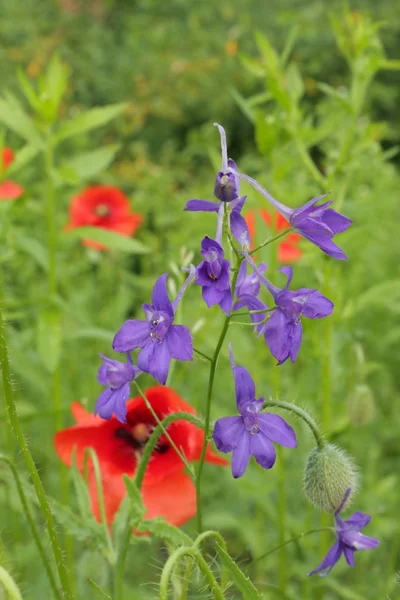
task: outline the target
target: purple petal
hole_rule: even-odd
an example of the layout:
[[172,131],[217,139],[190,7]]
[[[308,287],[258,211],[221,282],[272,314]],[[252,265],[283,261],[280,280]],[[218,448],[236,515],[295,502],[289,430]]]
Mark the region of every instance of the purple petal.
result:
[[277,359],[279,364],[281,364],[289,357],[294,327],[295,326],[293,322],[283,311],[278,308],[272,314],[266,325],[265,332],[265,340],[273,356]]
[[198,266],[196,270],[196,276],[195,283],[202,286],[209,286],[213,284],[214,283],[212,279],[209,277],[208,271],[208,267],[207,269],[208,264],[205,260],[198,265]]
[[138,320],[127,320],[122,326],[115,336],[112,345],[113,349],[117,352],[124,352],[143,347],[149,337],[149,326],[146,321]]
[[317,246],[325,253],[330,256],[339,260],[348,260],[346,254],[331,240],[329,236],[322,234],[310,234],[299,229],[297,231],[304,237]]
[[168,296],[166,281],[169,273],[163,273],[157,280],[154,286],[152,294],[152,304],[157,310],[161,310],[166,312],[171,316],[173,316],[173,308]]
[[[243,196],[233,201],[231,205],[232,209],[232,214],[233,212],[237,213],[240,213],[244,205],[247,198],[247,196]],[[234,167],[234,170],[236,170],[236,167]]]
[[240,212],[233,211],[230,216],[230,228],[233,236],[239,243],[242,248],[245,245],[250,246],[250,236],[248,226],[245,220],[239,213]]
[[97,381],[102,385],[107,385],[107,381],[106,377],[107,373],[107,368],[105,364],[102,364],[99,368],[97,377]]
[[[329,191],[327,194],[321,195],[314,198],[309,201],[302,206],[297,209],[293,211],[290,219],[290,223],[294,225],[294,222],[307,217],[315,211],[319,207],[315,207],[315,204],[326,197],[331,193]],[[329,201],[329,205],[332,204],[332,201]]]
[[116,418],[122,423],[127,423],[127,410],[126,403],[129,398],[130,394],[130,387],[129,383],[127,383],[119,389],[114,391],[113,397],[114,405],[114,413]]
[[211,285],[207,287],[202,287],[202,293],[203,299],[208,307],[210,308],[216,304],[217,304],[223,300],[225,295],[225,291],[218,291],[214,285]]
[[100,414],[101,417],[105,419],[109,419],[112,417],[114,410],[114,404],[112,400],[113,392],[110,388],[106,388],[100,395],[97,400],[94,411],[94,415]]
[[345,558],[347,563],[350,567],[354,567],[355,565],[354,552],[352,549],[345,547],[344,546],[343,550]]
[[224,255],[224,251],[220,244],[215,240],[212,239],[205,235],[201,243],[201,248],[202,248],[201,252],[205,259],[209,261],[222,259]]
[[221,264],[221,270],[218,279],[215,281],[216,289],[220,291],[225,291],[230,288],[230,279],[229,275],[230,263],[228,260],[223,260]]
[[250,457],[250,435],[244,428],[237,438],[237,444],[233,450],[232,459],[232,474],[234,478],[238,478],[242,476],[248,464]]
[[218,212],[219,208],[219,203],[211,201],[203,200],[192,199],[194,200],[189,200],[186,204],[184,208],[185,211],[190,211],[211,212]]
[[330,228],[334,235],[344,232],[351,225],[353,221],[352,220],[337,212],[332,209],[329,209],[324,212],[323,216],[323,220],[328,226]]
[[240,264],[238,275],[236,280],[235,295],[238,295],[238,291],[243,283],[246,277],[247,265],[246,261],[242,261],[241,266]]
[[297,231],[301,231],[303,234],[306,233],[310,235],[325,235],[330,238],[335,234],[330,228],[322,219],[322,217],[318,219],[309,217],[309,218],[300,219],[298,223],[296,221],[295,230]]
[[295,362],[301,345],[302,339],[302,325],[300,321],[293,324],[292,336],[291,340],[290,353],[290,358],[292,363]]
[[[301,312],[302,315],[312,319],[323,318],[331,314],[333,310],[334,306],[333,302],[316,290],[299,289],[296,293],[301,297],[304,293],[305,299]],[[293,301],[296,301],[295,297]]]
[[368,550],[377,547],[380,543],[378,539],[373,538],[364,535],[356,531],[349,530],[351,531],[338,531],[339,538],[342,543],[348,547],[355,551],[362,550]]
[[155,346],[155,342],[149,337],[149,341],[144,345],[139,354],[137,360],[138,367],[144,372],[149,373],[150,371],[150,366],[152,359],[154,351]]
[[368,525],[371,520],[371,516],[365,513],[358,511],[350,516],[345,522],[346,527],[350,526],[355,530],[359,531]]
[[149,373],[158,381],[163,385],[165,385],[168,375],[171,359],[171,354],[166,339],[162,343],[154,343],[154,350],[150,361],[149,362]]
[[286,284],[284,289],[288,289],[291,283],[293,276],[293,268],[289,266],[285,266],[279,269],[285,276],[286,276],[288,280]]
[[235,384],[236,400],[237,406],[240,412],[240,405],[248,402],[252,402],[255,398],[255,388],[254,381],[245,367],[237,366],[233,369],[233,373]]
[[342,550],[338,541],[331,547],[326,556],[323,560],[319,567],[314,570],[307,575],[309,576],[313,575],[317,573],[321,573],[321,576],[325,576],[329,574],[332,569],[339,559],[342,553]]
[[193,348],[191,335],[189,330],[187,327],[180,325],[171,325],[165,338],[164,343],[167,342],[172,358],[183,361],[193,360]]
[[254,456],[256,460],[259,465],[266,469],[272,468],[275,462],[276,458],[276,454],[275,449],[271,441],[260,432],[260,433],[250,436],[250,453]]
[[219,451],[226,453],[232,451],[236,446],[241,434],[245,429],[242,417],[233,416],[231,417],[221,417],[215,424],[213,434],[214,441]]
[[281,417],[275,414],[269,413],[263,413],[258,416],[258,426],[262,433],[273,442],[274,442],[286,447],[297,447],[296,436],[295,432],[291,426]]
[[230,314],[232,307],[232,294],[230,289],[225,292],[225,293],[222,299],[219,303],[219,305],[225,314],[228,315]]

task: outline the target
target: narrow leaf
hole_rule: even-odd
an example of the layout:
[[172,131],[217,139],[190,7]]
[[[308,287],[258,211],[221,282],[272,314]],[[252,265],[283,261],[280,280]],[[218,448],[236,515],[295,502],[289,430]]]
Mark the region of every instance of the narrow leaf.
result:
[[120,144],[112,144],[114,145],[109,145],[94,151],[83,153],[75,156],[66,163],[66,166],[71,167],[81,179],[89,179],[93,177],[98,173],[106,169],[110,165],[114,158],[120,147]]
[[36,146],[41,146],[41,141],[38,132],[37,132],[33,121],[20,106],[19,103],[13,103],[10,99],[0,98],[0,122],[19,135]]
[[101,228],[89,227],[83,227],[72,230],[64,235],[71,239],[89,239],[103,244],[108,248],[122,251],[133,254],[144,254],[149,252],[149,249],[142,243],[132,238],[120,235],[112,231]]
[[262,597],[247,576],[242,572],[234,561],[224,549],[218,544],[216,544],[217,552],[223,564],[229,571],[237,588],[239,589],[243,596],[244,600],[261,600]]
[[122,113],[127,105],[125,103],[121,103],[98,108],[94,108],[83,113],[74,119],[61,126],[55,137],[56,142],[59,142],[73,136],[86,132],[104,125]]

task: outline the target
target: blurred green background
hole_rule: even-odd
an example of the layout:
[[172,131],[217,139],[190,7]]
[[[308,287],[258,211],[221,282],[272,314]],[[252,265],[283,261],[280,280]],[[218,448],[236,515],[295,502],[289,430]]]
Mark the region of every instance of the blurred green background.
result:
[[[44,74],[55,51],[69,74],[68,87],[58,111],[59,122],[76,117],[91,107],[127,101],[123,114],[100,129],[68,139],[57,150],[57,166],[75,155],[119,143],[113,163],[92,175],[60,171],[56,189],[58,305],[61,316],[60,410],[54,411],[54,375],[46,364],[46,339],[37,324],[46,301],[47,280],[42,258],[46,243],[45,177],[41,157],[36,157],[13,177],[27,189],[20,201],[1,203],[2,266],[5,316],[9,324],[9,343],[19,414],[48,493],[60,500],[58,461],[51,442],[56,429],[70,424],[69,403],[79,399],[92,409],[101,387],[96,383],[99,351],[109,355],[113,332],[147,300],[156,275],[169,270],[177,280],[184,253],[192,249],[198,262],[201,237],[214,234],[214,217],[182,212],[186,200],[193,198],[211,199],[215,174],[219,167],[219,141],[214,120],[227,129],[229,153],[243,171],[259,179],[273,195],[292,208],[331,188],[335,207],[354,220],[354,225],[338,242],[349,256],[349,263],[335,262],[304,241],[302,258],[295,266],[294,287],[317,287],[336,303],[331,320],[304,323],[305,335],[298,362],[276,367],[264,344],[246,327],[232,327],[229,339],[234,345],[237,362],[250,368],[260,395],[280,397],[308,408],[333,442],[350,452],[360,468],[361,485],[355,508],[374,515],[366,534],[382,539],[379,549],[357,555],[354,571],[341,562],[327,579],[307,579],[305,575],[320,563],[327,543],[316,534],[287,547],[284,585],[277,553],[248,567],[249,576],[267,598],[343,599],[353,600],[400,597],[395,578],[400,566],[399,481],[399,389],[400,297],[398,225],[400,219],[399,176],[400,3],[396,0],[353,3],[238,0],[227,2],[67,0],[52,1],[0,0],[0,86],[21,98],[19,69],[35,84]],[[301,472],[313,443],[306,431],[292,419],[299,436],[299,451],[282,451],[282,466],[267,473],[253,463],[241,480],[233,481],[229,471],[206,466],[206,483],[203,488],[206,526],[223,532],[231,553],[242,565],[279,544],[279,506],[285,505],[283,524],[286,538],[319,526],[320,516],[303,498]],[[144,222],[136,237],[151,250],[146,255],[88,250],[62,233],[71,197],[89,183],[118,185],[130,198],[133,211],[143,214]],[[27,598],[48,598],[46,575],[37,568],[36,549],[27,532],[21,507],[6,469],[1,468],[0,525],[9,567]],[[166,553],[159,541],[141,537],[129,550],[125,597],[157,598],[156,583]],[[217,308],[206,310],[194,285],[183,302],[182,324],[197,325],[194,345],[211,354],[223,320]],[[170,384],[202,414],[204,410],[207,364],[197,361],[176,365]],[[79,542],[74,547],[79,598],[96,597],[86,581],[89,576],[106,587],[108,575],[100,555]],[[225,347],[215,388],[212,418],[234,413],[233,386]],[[23,141],[0,116],[4,144],[18,151]],[[259,256],[270,265],[271,278],[281,285],[275,248]],[[21,460],[5,422],[2,428],[2,450]],[[254,191],[246,187],[248,211],[268,206]],[[256,231],[260,242],[269,232],[261,220]],[[195,581],[192,598],[208,597]]]

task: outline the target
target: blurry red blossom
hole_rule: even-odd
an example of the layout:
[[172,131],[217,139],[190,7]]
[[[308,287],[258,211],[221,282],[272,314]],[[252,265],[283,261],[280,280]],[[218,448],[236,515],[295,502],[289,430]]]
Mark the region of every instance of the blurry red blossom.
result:
[[[122,424],[114,416],[108,421],[87,412],[79,403],[72,403],[71,410],[78,424],[59,432],[55,436],[55,448],[62,461],[70,467],[73,450],[76,447],[76,460],[78,468],[82,471],[86,448],[93,448],[98,456],[101,472],[107,521],[111,523],[126,492],[122,474],[133,476],[147,441],[157,423],[142,398],[138,396],[127,402],[127,424]],[[141,490],[144,505],[148,509],[145,518],[163,517],[170,523],[178,526],[190,519],[196,514],[196,494],[193,482],[184,471],[184,465],[181,459],[176,453],[165,436],[161,436],[146,470]],[[174,443],[185,455],[188,461],[199,460],[204,439],[204,431],[185,420],[178,420],[168,425],[168,433]],[[172,389],[164,386],[155,386],[146,391],[146,397],[160,420],[170,413],[183,411],[195,414],[193,407],[188,404]],[[100,522],[100,515],[95,477],[93,467],[89,464],[88,481],[93,513]],[[229,464],[224,459],[213,453],[208,445],[205,461],[221,465]]]
[[[142,222],[143,218],[141,214],[131,212],[128,197],[117,187],[101,185],[94,185],[87,187],[78,194],[73,197],[70,204],[69,213],[70,220],[65,229],[69,230],[81,227],[96,227],[111,230],[121,235],[129,237],[135,233]],[[99,250],[106,250],[107,246],[92,240],[87,239],[83,240],[83,245]]]
[[[0,183],[0,200],[13,200],[19,198],[24,192],[24,188],[18,184],[11,180],[5,180]],[[9,166],[11,165],[14,160],[14,154],[13,150],[5,146],[2,151],[2,171],[6,171]]]
[[[295,262],[301,257],[302,253],[299,247],[301,236],[296,233],[290,233],[284,237],[278,246],[278,260],[282,263]],[[270,230],[271,230],[271,235],[276,235],[290,227],[290,226],[286,219],[279,213],[276,211],[272,216],[266,209],[259,209],[257,212]],[[250,237],[252,241],[252,248],[255,244],[253,243],[256,232],[256,211],[250,211],[246,214],[245,219],[249,229]]]

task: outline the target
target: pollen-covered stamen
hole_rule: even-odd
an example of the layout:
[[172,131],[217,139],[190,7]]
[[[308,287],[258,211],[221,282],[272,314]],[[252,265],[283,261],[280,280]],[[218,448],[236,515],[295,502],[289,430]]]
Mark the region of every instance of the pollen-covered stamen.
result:
[[110,212],[110,209],[108,205],[104,204],[99,204],[95,209],[95,211],[94,211],[98,216],[103,217],[109,216]]
[[[140,454],[143,450],[147,443],[153,430],[153,426],[151,424],[140,422],[141,423],[136,423],[130,428],[121,427],[116,429],[114,435],[117,439],[121,440],[132,449]],[[169,449],[169,444],[160,439],[155,447],[154,451],[160,454],[165,454]]]

